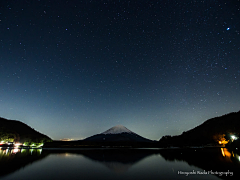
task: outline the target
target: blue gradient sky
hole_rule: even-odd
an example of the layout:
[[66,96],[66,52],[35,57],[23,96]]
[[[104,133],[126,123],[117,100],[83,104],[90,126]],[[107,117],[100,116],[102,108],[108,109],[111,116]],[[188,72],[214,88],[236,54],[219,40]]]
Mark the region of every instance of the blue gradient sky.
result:
[[102,0],[74,1],[20,1],[1,1],[0,70],[0,116],[5,118],[19,120],[54,139],[81,139],[106,130],[117,124],[121,124],[138,134],[153,140],[158,140],[164,135],[177,135],[198,125],[210,118],[240,110],[240,34],[240,25],[239,21],[240,13],[240,1],[133,1],[107,1]]

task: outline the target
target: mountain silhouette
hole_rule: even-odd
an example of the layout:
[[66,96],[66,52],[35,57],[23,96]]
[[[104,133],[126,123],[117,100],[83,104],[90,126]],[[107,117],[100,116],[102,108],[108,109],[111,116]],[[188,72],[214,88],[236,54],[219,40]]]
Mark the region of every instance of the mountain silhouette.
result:
[[11,139],[10,141],[14,140],[15,142],[19,142],[23,143],[27,141],[36,142],[40,141],[45,142],[51,141],[51,138],[35,130],[22,122],[15,120],[11,120],[5,119],[0,117],[0,137],[2,140],[7,139]]
[[169,146],[200,145],[205,145],[210,144],[215,145],[219,144],[219,142],[225,139],[227,141],[232,142],[228,140],[230,140],[232,135],[239,137],[240,129],[240,110],[239,112],[235,112],[231,113],[218,117],[213,118],[206,121],[200,125],[188,131],[182,133],[181,135],[177,136],[164,136],[158,141],[164,146]]
[[100,134],[97,134],[92,136],[85,139],[84,140],[84,141],[101,142],[152,142],[152,140],[150,140],[139,135],[131,131],[125,127],[121,125],[117,125]]

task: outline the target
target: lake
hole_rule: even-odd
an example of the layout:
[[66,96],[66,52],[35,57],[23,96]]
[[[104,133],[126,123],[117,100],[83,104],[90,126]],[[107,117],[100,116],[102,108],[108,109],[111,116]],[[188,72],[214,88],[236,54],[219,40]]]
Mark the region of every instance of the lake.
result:
[[64,149],[47,150],[43,149],[6,149],[0,148],[0,166],[1,170],[0,177],[1,180],[44,180],[51,180],[56,179],[61,180],[70,179],[82,179],[86,180],[91,179],[134,179],[138,180],[145,179],[147,180],[156,179],[235,179],[239,176],[240,164],[240,159],[239,155],[224,148],[210,148],[206,149],[202,148],[180,149],[81,149],[77,150],[71,149],[70,150]]

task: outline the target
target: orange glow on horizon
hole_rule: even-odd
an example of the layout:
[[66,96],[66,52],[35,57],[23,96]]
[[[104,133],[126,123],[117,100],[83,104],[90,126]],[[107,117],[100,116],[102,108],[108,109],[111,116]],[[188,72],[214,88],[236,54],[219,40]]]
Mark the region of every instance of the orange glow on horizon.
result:
[[228,143],[230,141],[228,140],[229,141],[223,140],[218,142],[220,143],[218,144],[223,144],[224,145]]

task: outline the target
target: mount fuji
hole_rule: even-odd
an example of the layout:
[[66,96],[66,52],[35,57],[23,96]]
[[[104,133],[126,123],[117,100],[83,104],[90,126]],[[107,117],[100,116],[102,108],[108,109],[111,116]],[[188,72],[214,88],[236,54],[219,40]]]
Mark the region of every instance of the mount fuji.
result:
[[152,140],[150,140],[139,135],[131,131],[125,127],[121,125],[118,125],[111,128],[106,131],[102,132],[104,133],[94,135],[85,139],[84,140],[84,141],[101,142],[152,142]]

